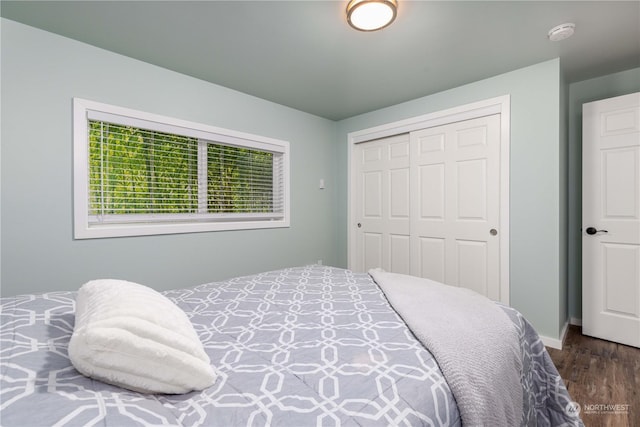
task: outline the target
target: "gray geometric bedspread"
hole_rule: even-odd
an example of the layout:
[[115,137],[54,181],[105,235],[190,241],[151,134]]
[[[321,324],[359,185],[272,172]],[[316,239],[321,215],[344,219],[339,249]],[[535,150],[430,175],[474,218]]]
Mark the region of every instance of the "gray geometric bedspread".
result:
[[[429,426],[461,425],[455,400],[436,362],[388,304],[384,295],[368,275],[325,266],[308,266],[264,273],[164,293],[188,314],[219,376],[215,384],[204,391],[180,395],[143,395],[86,378],[74,369],[67,356],[67,348],[74,326],[74,291],[1,298],[0,369],[0,425],[25,427],[56,426],[288,426]],[[571,400],[538,335],[518,312],[503,306],[520,333],[523,353],[525,403],[523,425],[582,425],[564,410]]]

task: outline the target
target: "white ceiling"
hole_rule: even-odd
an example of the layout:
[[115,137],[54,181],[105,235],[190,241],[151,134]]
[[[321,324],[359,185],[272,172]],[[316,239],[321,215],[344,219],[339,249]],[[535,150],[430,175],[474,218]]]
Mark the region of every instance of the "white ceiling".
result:
[[[148,1],[1,1],[0,10],[3,17],[43,29],[322,117],[338,120],[437,92],[560,56],[567,81],[572,82],[640,66],[640,1],[415,1],[399,0],[398,18],[391,26],[379,32],[365,33],[353,30],[345,21],[346,1]],[[576,23],[576,35],[561,42],[550,42],[547,38],[548,29],[565,22]]]

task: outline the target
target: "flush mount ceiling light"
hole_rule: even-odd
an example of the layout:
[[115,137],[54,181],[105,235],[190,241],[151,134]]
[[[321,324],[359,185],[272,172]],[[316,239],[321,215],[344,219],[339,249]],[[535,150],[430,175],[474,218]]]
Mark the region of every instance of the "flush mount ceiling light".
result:
[[361,31],[374,31],[384,28],[392,23],[396,17],[397,11],[397,0],[350,0],[347,6],[347,22],[354,28]]
[[573,35],[575,30],[575,24],[571,23],[565,23],[552,28],[548,33],[548,37],[550,41],[559,41],[567,38]]

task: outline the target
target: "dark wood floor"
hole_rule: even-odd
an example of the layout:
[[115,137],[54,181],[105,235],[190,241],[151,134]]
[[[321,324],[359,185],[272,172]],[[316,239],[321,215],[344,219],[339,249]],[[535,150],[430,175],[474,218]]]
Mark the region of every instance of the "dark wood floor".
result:
[[573,400],[582,406],[580,415],[586,427],[640,427],[640,349],[582,335],[580,326],[570,326],[562,350],[547,348],[549,353],[562,377]]

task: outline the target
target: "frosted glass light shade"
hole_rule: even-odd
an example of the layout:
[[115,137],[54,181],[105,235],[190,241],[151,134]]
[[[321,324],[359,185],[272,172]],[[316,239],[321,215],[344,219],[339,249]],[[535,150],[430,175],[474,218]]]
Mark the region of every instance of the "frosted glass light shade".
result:
[[393,22],[397,13],[397,0],[351,0],[347,7],[347,19],[350,25],[354,28],[361,31],[373,31],[381,29],[387,26]]

